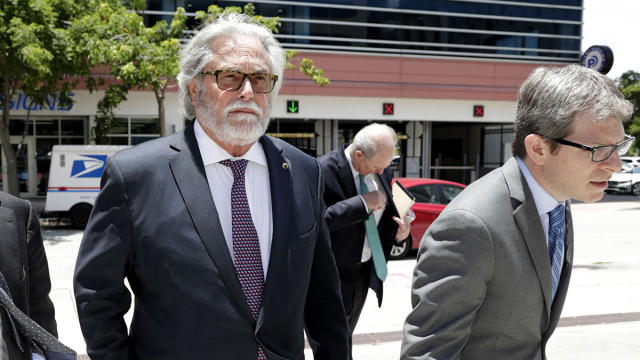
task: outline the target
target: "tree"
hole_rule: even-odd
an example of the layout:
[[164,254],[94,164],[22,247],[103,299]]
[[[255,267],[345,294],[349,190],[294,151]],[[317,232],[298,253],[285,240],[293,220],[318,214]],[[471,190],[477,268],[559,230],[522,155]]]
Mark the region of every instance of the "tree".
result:
[[88,68],[84,62],[76,58],[69,50],[73,43],[68,24],[85,10],[79,2],[71,0],[5,0],[0,11],[0,51],[0,67],[3,71],[0,75],[0,96],[2,103],[2,119],[0,123],[0,138],[3,153],[7,163],[7,175],[4,179],[8,185],[8,192],[14,195],[19,195],[16,153],[11,144],[9,129],[10,112],[13,97],[19,90],[34,103],[42,106],[57,93],[59,101],[58,107],[66,107],[72,103],[69,94],[77,82],[75,75],[87,73]]
[[634,112],[630,121],[625,124],[625,130],[627,133],[636,137],[636,139],[630,151],[631,154],[636,154],[640,153],[638,140],[640,137],[640,73],[630,70],[621,75],[616,81],[620,90],[627,99],[633,103],[634,107]]
[[[106,139],[105,135],[113,123],[113,111],[126,97],[130,90],[150,88],[154,93],[157,101],[161,136],[165,135],[166,127],[164,103],[167,86],[174,80],[179,71],[179,52],[181,48],[180,40],[187,28],[186,22],[187,18],[184,9],[179,7],[176,11],[170,23],[162,20],[147,28],[143,23],[142,12],[146,6],[144,0],[131,1],[131,12],[122,6],[122,2],[113,0],[107,1],[91,1],[95,11],[81,20],[86,36],[85,46],[95,48],[89,52],[88,57],[96,65],[102,64],[108,66],[113,81],[106,85],[105,95],[98,104],[98,114],[93,132],[95,143],[103,143]],[[241,8],[232,6],[224,8],[213,5],[205,12],[200,10],[196,14],[196,21],[210,21],[216,16],[226,12],[246,13],[276,33],[280,25],[279,18],[268,18],[256,15],[254,5],[250,3]],[[329,85],[329,80],[323,76],[322,70],[315,67],[311,59],[301,59],[299,65],[287,64],[287,68],[298,68],[320,86]],[[294,57],[297,53],[290,51],[286,53],[288,60]],[[99,78],[94,82],[100,85],[104,83],[104,79]],[[97,30],[92,33],[91,26]]]
[[[107,68],[110,76],[106,77],[100,74],[93,74],[88,77],[89,90],[94,90],[101,86],[105,86],[105,94],[98,104],[96,124],[92,131],[93,139],[98,143],[104,143],[106,139],[105,134],[113,124],[114,118],[113,111],[121,102],[125,101],[129,91],[138,88],[144,89],[151,88],[157,100],[161,135],[165,135],[165,123],[164,108],[165,92],[168,84],[177,74],[179,70],[177,59],[180,48],[179,39],[185,29],[186,16],[182,7],[177,10],[170,25],[163,21],[158,22],[152,27],[146,27],[141,16],[125,7],[120,0],[89,1],[88,6],[91,10],[87,15],[77,20],[74,25],[79,36],[78,47],[92,65]],[[144,1],[131,1],[132,10],[141,10],[144,6]]]
[[[274,33],[278,33],[281,25],[278,17],[268,18],[255,14],[255,7],[253,3],[248,3],[242,8],[233,6],[221,8],[216,5],[209,6],[207,12],[201,11],[196,11],[196,19],[202,21],[207,22],[212,21],[215,17],[227,12],[243,13],[253,17],[258,22],[264,25]],[[301,73],[306,75],[317,84],[321,86],[325,86],[330,84],[330,80],[322,75],[324,71],[314,66],[313,60],[306,58],[302,58],[297,65],[291,62],[295,58],[298,53],[297,51],[289,50],[285,52],[287,61],[286,68],[291,69],[299,69]]]

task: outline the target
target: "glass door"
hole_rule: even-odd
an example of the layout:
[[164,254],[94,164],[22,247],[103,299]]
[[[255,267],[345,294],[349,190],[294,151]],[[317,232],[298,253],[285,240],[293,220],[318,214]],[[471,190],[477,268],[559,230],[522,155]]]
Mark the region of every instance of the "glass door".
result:
[[[16,153],[18,178],[20,195],[22,197],[32,197],[37,195],[38,183],[35,156],[35,140],[33,136],[25,136],[24,138],[20,136],[11,136],[11,142],[13,149]],[[2,177],[0,177],[0,185],[3,191],[8,191],[8,183],[5,181],[7,172],[7,162],[4,153],[0,146],[0,160],[2,171]]]

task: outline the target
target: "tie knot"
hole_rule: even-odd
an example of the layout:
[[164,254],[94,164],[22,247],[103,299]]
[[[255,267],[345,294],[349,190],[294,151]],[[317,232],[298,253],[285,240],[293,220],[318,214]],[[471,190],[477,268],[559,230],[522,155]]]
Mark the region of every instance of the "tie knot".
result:
[[551,224],[561,223],[562,224],[564,223],[565,213],[565,209],[564,205],[557,205],[553,210],[548,213],[549,215],[549,219]]
[[248,163],[248,160],[244,159],[240,159],[238,160],[224,160],[220,161],[221,164],[226,166],[229,167],[232,171],[234,178],[234,179],[243,178],[245,173],[246,168]]

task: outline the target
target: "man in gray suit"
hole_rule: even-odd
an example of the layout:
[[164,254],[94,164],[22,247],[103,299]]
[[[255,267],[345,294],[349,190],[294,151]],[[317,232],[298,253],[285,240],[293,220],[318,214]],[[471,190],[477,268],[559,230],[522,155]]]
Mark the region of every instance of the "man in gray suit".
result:
[[575,65],[535,69],[519,89],[513,148],[514,158],[469,186],[446,208],[425,234],[422,240],[413,277],[412,292],[413,309],[405,321],[401,359],[545,359],[545,345],[557,325],[567,292],[572,267],[573,245],[570,199],[591,202],[601,199],[611,174],[621,168],[620,156],[628,150],[634,137],[625,135],[622,122],[630,117],[633,107],[621,94],[612,80],[592,70]]

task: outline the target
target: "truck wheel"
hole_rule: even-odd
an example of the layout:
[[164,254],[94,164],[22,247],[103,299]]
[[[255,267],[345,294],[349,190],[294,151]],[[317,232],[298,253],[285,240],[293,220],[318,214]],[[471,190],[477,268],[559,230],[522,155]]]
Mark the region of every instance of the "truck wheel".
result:
[[92,205],[84,203],[82,204],[78,204],[72,207],[69,213],[70,217],[71,223],[74,228],[83,229],[86,227],[90,215],[92,210]]
[[400,246],[393,245],[393,246],[390,253],[390,259],[395,260],[401,259],[407,256],[411,248],[411,241],[407,240]]
[[633,184],[632,189],[632,193],[635,195],[640,196],[640,182]]

